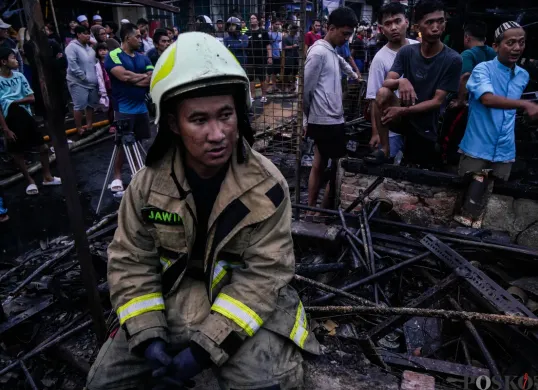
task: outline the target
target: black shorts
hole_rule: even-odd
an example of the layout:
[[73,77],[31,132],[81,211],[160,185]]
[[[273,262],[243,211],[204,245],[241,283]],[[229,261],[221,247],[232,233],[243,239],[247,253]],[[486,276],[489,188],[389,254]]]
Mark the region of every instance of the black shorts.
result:
[[341,158],[347,154],[347,148],[346,150],[347,141],[344,124],[329,125],[308,124],[307,132],[307,136],[313,139],[322,157],[334,159]]
[[281,69],[281,58],[274,58],[273,56],[273,63],[272,65],[267,67],[267,74],[270,75],[276,75],[280,73]]
[[389,124],[391,131],[402,135],[405,137],[404,148],[404,157],[407,163],[416,164],[426,167],[435,166],[439,166],[441,162],[441,154],[439,149],[436,145],[436,140],[427,137],[419,131],[410,123],[409,119],[404,117],[401,121]]
[[117,124],[120,121],[128,121],[129,130],[135,134],[135,138],[139,141],[144,139],[148,139],[151,137],[151,133],[148,113],[140,114],[132,114],[120,113],[116,111],[115,114],[115,120]]
[[285,75],[288,76],[294,76],[298,75],[299,71],[299,69],[298,65],[295,64],[289,65],[286,64],[284,70]]
[[16,135],[17,139],[16,141],[7,141],[7,151],[11,153],[22,153],[26,151],[30,151],[38,147],[42,146],[45,142],[36,122],[34,118],[25,109],[18,105],[10,104],[7,117],[5,118],[8,128]]
[[266,64],[257,58],[253,63],[248,63],[245,67],[246,72],[251,83],[258,79],[261,81],[259,82],[264,82],[265,80]]

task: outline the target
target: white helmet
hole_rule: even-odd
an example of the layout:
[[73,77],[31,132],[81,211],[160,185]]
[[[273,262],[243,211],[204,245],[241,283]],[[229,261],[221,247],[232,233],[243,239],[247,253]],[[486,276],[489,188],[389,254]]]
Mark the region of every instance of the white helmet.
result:
[[247,108],[251,107],[249,80],[245,72],[235,57],[224,45],[211,35],[199,32],[190,32],[179,35],[176,41],[160,56],[153,73],[150,86],[150,93],[156,108],[155,124],[159,122],[163,103],[170,98],[204,87],[229,84],[242,85],[245,93],[245,103]]

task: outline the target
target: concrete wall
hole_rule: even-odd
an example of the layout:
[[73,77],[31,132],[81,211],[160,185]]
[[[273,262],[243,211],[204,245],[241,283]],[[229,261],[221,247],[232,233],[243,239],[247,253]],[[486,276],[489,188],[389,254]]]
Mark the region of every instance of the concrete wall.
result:
[[[461,226],[453,220],[454,211],[459,191],[445,187],[437,187],[411,183],[406,181],[396,181],[387,177],[384,182],[368,197],[372,199],[379,198],[386,198],[393,203],[394,209],[405,222],[423,226],[437,225],[444,226]],[[507,196],[492,194],[487,204],[481,229],[489,229],[509,232],[512,242],[522,245],[533,247],[538,247],[538,201],[527,199],[518,199]],[[359,191],[366,189],[377,177],[346,172],[341,167],[338,173],[336,195],[341,207],[345,208],[359,195]]]

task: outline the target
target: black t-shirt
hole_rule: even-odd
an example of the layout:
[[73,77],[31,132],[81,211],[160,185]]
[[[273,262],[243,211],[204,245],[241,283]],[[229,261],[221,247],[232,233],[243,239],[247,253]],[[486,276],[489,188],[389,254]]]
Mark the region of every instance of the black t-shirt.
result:
[[192,259],[191,263],[195,268],[197,264],[203,264],[207,239],[208,222],[214,204],[220,190],[221,185],[224,180],[228,169],[228,164],[213,177],[209,179],[200,178],[192,169],[186,166],[185,171],[186,177],[193,195],[196,207],[197,226],[196,227],[196,237],[190,258]]
[[[294,47],[296,48],[284,49],[285,53],[286,65],[290,65],[295,64],[298,62],[299,55],[299,51],[298,47]],[[289,35],[284,38],[283,43],[283,47],[291,46],[300,44],[299,43],[299,39],[298,35],[293,36]]]
[[267,64],[267,45],[271,45],[271,41],[267,32],[263,29],[253,30],[248,29],[245,34],[249,39],[249,43],[248,47],[247,52],[248,59],[250,64]]
[[[435,56],[430,58],[425,58],[421,53],[421,44],[403,46],[397,54],[391,70],[392,71],[409,80],[413,86],[417,96],[416,105],[433,98],[437,90],[442,90],[449,93],[458,91],[460,77],[462,66],[462,58],[457,52],[445,45],[442,51]],[[436,142],[439,122],[440,110],[433,110],[425,113],[409,116],[408,118],[415,131],[424,137],[432,141]]]

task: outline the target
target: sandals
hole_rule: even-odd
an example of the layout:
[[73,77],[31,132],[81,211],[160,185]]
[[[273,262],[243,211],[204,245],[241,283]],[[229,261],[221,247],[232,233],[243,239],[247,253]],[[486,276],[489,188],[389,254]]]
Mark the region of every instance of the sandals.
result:
[[378,149],[374,151],[369,155],[364,157],[363,160],[365,163],[375,165],[380,165],[388,161],[388,159],[385,154],[381,149]]
[[110,186],[110,188],[113,193],[122,192],[124,191],[123,183],[122,182],[120,179],[117,179],[113,180]]
[[62,184],[62,182],[61,178],[57,177],[53,177],[53,180],[51,181],[43,181],[43,186],[58,186]]
[[26,190],[26,194],[31,196],[39,194],[39,191],[36,184],[31,184],[27,186]]
[[0,216],[0,223],[6,222],[10,219],[8,215],[7,214],[3,214],[1,215]]

